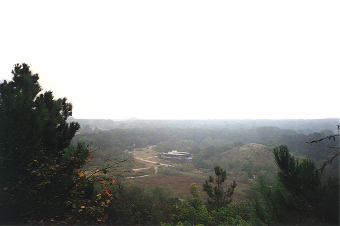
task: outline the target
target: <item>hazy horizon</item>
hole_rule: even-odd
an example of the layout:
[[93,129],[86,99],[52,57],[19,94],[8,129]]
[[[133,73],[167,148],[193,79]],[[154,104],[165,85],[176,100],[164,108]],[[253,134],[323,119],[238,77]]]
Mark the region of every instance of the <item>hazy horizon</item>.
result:
[[174,120],[183,121],[187,120],[189,121],[193,121],[198,120],[196,121],[205,120],[209,121],[218,120],[223,120],[227,121],[229,120],[234,121],[232,120],[236,121],[241,120],[239,121],[245,120],[243,121],[250,120],[257,120],[261,121],[270,120],[275,121],[275,120],[279,121],[290,120],[321,120],[338,119],[340,123],[340,117],[320,118],[228,118],[222,118],[208,119],[210,118],[203,119],[205,118],[199,119],[188,118],[186,119],[170,119],[166,118],[152,119],[145,119],[136,117],[122,118],[123,119],[116,118],[118,119],[112,118],[77,118],[73,116],[70,116],[75,119],[86,120],[111,120],[115,121],[134,120],[151,120],[149,121],[156,120],[154,121],[160,120],[158,121],[165,120]]
[[123,119],[135,117],[142,119],[306,119],[339,118],[340,106],[338,102],[340,74],[340,33],[337,28],[340,20],[340,1],[334,1],[201,1],[175,1],[170,2],[156,1],[102,1],[98,2],[82,1],[60,1],[56,2],[36,1],[5,1],[0,3],[2,30],[0,78],[10,80],[14,64],[24,62],[31,66],[31,70],[40,76],[40,83],[44,91],[52,90],[56,99],[66,97],[74,106],[73,117],[79,119]]

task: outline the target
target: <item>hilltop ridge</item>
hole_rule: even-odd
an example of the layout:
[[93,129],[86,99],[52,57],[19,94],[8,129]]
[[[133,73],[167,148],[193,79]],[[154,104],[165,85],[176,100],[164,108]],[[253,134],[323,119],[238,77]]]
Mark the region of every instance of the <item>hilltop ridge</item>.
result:
[[267,161],[273,161],[272,150],[270,147],[261,144],[255,143],[251,143],[240,146],[239,146],[227,151],[222,153],[217,157],[221,159],[221,161],[231,162],[237,160],[243,161],[247,159],[248,157],[254,163],[264,163]]

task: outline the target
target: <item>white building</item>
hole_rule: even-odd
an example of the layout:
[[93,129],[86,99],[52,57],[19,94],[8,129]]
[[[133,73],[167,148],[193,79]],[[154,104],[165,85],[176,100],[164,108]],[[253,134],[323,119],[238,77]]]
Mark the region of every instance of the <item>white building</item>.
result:
[[191,154],[187,152],[179,152],[176,150],[172,150],[172,151],[165,153],[164,151],[161,155],[166,162],[184,163],[191,162],[192,160],[192,154]]

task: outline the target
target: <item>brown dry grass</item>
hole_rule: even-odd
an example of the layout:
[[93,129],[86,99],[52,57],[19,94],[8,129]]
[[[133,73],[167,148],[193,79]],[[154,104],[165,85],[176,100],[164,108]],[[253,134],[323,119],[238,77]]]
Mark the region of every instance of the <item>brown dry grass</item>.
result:
[[[128,181],[132,184],[137,184],[143,187],[151,187],[155,186],[170,187],[173,191],[174,195],[182,199],[186,199],[186,198],[191,196],[190,191],[190,187],[192,183],[196,183],[199,190],[203,199],[207,200],[208,196],[203,190],[203,184],[207,178],[205,179],[201,177],[192,177],[184,175],[172,175],[156,174],[150,177],[148,177],[131,179]],[[249,183],[238,182],[236,179],[237,186],[232,197],[234,201],[249,201],[245,192],[249,189]],[[226,186],[228,185],[233,181],[227,179],[223,185]]]

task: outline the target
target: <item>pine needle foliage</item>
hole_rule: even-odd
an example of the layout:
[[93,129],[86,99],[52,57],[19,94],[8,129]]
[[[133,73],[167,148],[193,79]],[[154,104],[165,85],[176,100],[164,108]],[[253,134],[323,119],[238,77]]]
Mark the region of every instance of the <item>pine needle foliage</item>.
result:
[[303,159],[300,161],[290,154],[287,146],[282,145],[273,149],[274,158],[278,168],[275,186],[268,186],[260,176],[253,188],[257,191],[258,197],[251,201],[256,214],[261,221],[268,225],[277,225],[305,224],[309,225],[318,224],[339,224],[339,182],[338,178],[329,177],[327,184],[321,184],[321,175],[317,169],[313,161],[309,159]]
[[33,74],[26,63],[15,65],[12,71],[13,77],[12,81],[0,83],[0,198],[0,224],[22,224],[43,222],[56,223],[65,223],[86,222],[90,217],[97,219],[93,214],[100,214],[99,219],[105,220],[100,212],[106,205],[98,205],[102,199],[112,199],[112,195],[108,192],[106,196],[94,196],[94,180],[88,180],[83,171],[83,165],[90,160],[91,152],[88,145],[79,141],[75,148],[69,144],[80,126],[77,122],[66,123],[67,118],[72,115],[72,104],[65,98],[55,100],[51,91],[40,93],[42,89],[38,82],[39,78],[38,74]]
[[[232,196],[237,184],[236,184],[234,180],[226,190],[223,189],[222,184],[226,179],[227,178],[226,174],[226,170],[223,169],[218,166],[215,166],[214,169],[215,174],[215,178],[214,178],[210,175],[208,180],[203,184],[203,190],[207,193],[210,198],[207,202],[214,205],[218,208],[225,206],[230,203],[231,203],[232,200],[231,196]],[[212,187],[211,183],[217,184],[215,185],[217,186]]]

